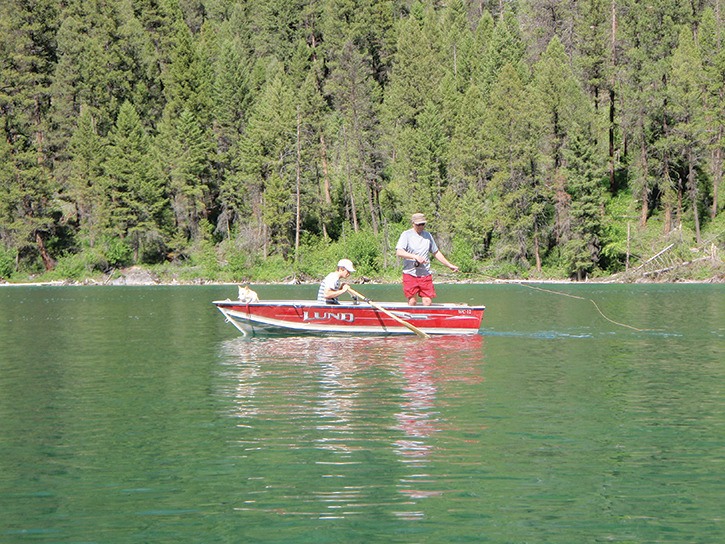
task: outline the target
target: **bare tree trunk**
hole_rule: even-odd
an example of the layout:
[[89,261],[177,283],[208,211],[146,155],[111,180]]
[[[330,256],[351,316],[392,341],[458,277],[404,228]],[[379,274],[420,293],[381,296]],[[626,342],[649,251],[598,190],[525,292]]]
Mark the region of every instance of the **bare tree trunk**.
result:
[[698,196],[697,185],[693,161],[693,155],[692,148],[689,148],[687,153],[688,157],[688,184],[691,197],[693,213],[694,216],[696,240],[698,244],[701,244],[701,238],[699,214],[697,200]]
[[297,114],[297,118],[296,165],[296,212],[295,235],[295,263],[299,263],[299,255],[300,237],[301,221],[300,217],[301,197],[300,195],[301,191],[301,117],[298,105]]
[[55,262],[48,252],[43,239],[39,231],[35,231],[35,239],[42,259],[46,270],[47,271],[53,270],[55,266]]
[[614,89],[610,89],[609,92],[609,149],[609,179],[610,193],[614,194],[616,190],[615,167],[615,132],[614,128],[615,116],[615,93]]
[[[614,128],[615,118],[615,97],[616,99],[614,75],[610,82],[609,97],[609,175],[610,191],[613,195],[616,189],[615,168],[615,132]],[[617,61],[616,51],[617,23],[616,0],[612,0],[611,5],[611,73],[614,74]]]
[[642,134],[643,141],[641,142],[640,159],[642,162],[642,187],[641,194],[642,204],[640,220],[640,226],[645,227],[646,226],[649,210],[649,204],[648,200],[649,196],[648,183],[647,177],[648,177],[648,166],[646,147],[644,140],[645,136],[643,129]]
[[718,132],[715,149],[713,153],[713,164],[712,168],[713,172],[713,200],[710,212],[710,215],[713,220],[716,216],[718,211],[718,199],[719,187],[721,183],[723,175],[723,151],[720,143],[723,139],[723,127],[721,126]]
[[351,169],[349,153],[349,144],[345,128],[343,126],[343,133],[345,150],[346,160],[346,175],[350,201],[350,215],[353,226],[354,232],[358,232],[359,230],[356,207],[355,203],[354,190],[351,173]]
[[665,212],[664,219],[663,232],[665,235],[670,233],[672,230],[672,204],[668,199],[664,204],[665,207],[664,212]]
[[322,229],[324,238],[328,238],[327,225],[327,219],[326,215],[332,204],[330,185],[329,172],[327,157],[326,143],[323,132],[320,132],[321,157],[323,176],[323,208]]
[[371,223],[373,231],[373,234],[377,236],[378,232],[378,222],[376,212],[375,200],[374,187],[374,181],[371,181],[368,185],[368,200],[369,208],[371,219]]

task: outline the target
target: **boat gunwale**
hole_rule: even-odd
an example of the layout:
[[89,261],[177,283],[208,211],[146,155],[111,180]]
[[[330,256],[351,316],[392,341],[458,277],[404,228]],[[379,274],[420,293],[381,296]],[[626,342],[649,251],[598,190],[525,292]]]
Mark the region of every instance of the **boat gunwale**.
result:
[[[276,300],[249,302],[238,300],[228,300],[221,300],[211,302],[218,307],[223,306],[248,306],[253,307],[276,306],[307,307],[315,307],[331,309],[361,309],[361,305],[364,309],[375,308],[364,302],[352,303],[354,302],[346,302],[338,304],[330,304],[318,301],[302,300]],[[412,311],[451,310],[468,309],[466,310],[485,311],[486,307],[483,305],[476,305],[472,306],[464,303],[434,303],[428,306],[422,305],[416,305],[412,306],[404,302],[376,302],[377,305],[392,309],[404,309]]]

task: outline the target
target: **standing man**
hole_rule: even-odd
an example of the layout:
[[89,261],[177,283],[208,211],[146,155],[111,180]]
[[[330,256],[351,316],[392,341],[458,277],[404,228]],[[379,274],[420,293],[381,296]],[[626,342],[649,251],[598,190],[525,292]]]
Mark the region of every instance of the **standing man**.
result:
[[325,277],[321,283],[318,292],[317,300],[329,304],[340,304],[338,298],[342,294],[346,292],[349,288],[348,284],[340,285],[340,280],[349,277],[351,273],[355,271],[353,264],[349,259],[341,259],[338,263],[336,271],[332,272]]
[[425,230],[427,220],[422,213],[416,213],[412,215],[413,227],[402,233],[396,246],[396,255],[404,259],[403,264],[403,289],[409,305],[415,306],[419,295],[424,306],[429,306],[436,295],[432,280],[429,255],[431,255],[454,272],[458,272],[458,267],[450,263],[440,251],[430,233]]

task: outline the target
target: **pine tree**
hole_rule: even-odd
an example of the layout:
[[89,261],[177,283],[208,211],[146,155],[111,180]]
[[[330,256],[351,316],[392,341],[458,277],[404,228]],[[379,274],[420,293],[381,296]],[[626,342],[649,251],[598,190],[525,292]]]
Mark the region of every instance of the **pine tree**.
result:
[[493,229],[497,238],[496,251],[497,258],[525,267],[530,267],[532,257],[537,270],[541,270],[542,250],[547,220],[547,202],[545,197],[538,149],[539,145],[537,134],[540,129],[537,125],[540,115],[531,111],[531,97],[520,78],[516,68],[505,64],[492,88],[484,126],[484,131],[491,154],[490,160],[492,173],[486,196],[493,218]]
[[[705,76],[706,90],[704,106],[705,138],[708,154],[708,168],[712,181],[712,204],[710,210],[710,216],[713,220],[720,211],[721,204],[719,195],[723,179],[723,170],[725,154],[725,35],[723,31],[723,19],[724,14],[709,7],[704,11],[699,33],[700,39],[700,48],[703,61],[703,68]],[[721,0],[716,3],[721,5]]]
[[[507,64],[516,68],[519,74],[519,78],[526,81],[528,69],[524,63],[525,45],[521,35],[521,31],[518,22],[513,13],[507,10],[500,17],[496,22],[491,35],[485,42],[487,49],[480,59],[479,63],[474,66],[473,79],[483,94],[487,96],[501,69]],[[476,42],[481,43],[483,38],[479,38]],[[483,30],[487,30],[489,25],[487,23]],[[481,35],[482,31],[478,31],[478,35]]]
[[588,0],[579,3],[579,13],[576,21],[574,38],[577,54],[572,57],[577,72],[581,73],[581,83],[590,98],[601,134],[597,134],[597,140],[607,143],[609,162],[609,186],[611,193],[617,190],[616,170],[620,165],[617,157],[622,144],[616,117],[619,98],[616,80],[617,46],[617,0]]
[[570,210],[570,223],[562,251],[569,274],[581,280],[594,271],[598,263],[602,245],[603,217],[603,189],[601,183],[603,176],[603,170],[600,165],[601,161],[597,159],[596,147],[592,138],[587,132],[577,125],[572,128],[568,146],[564,151],[564,167],[563,172],[566,190],[571,199]]
[[394,64],[386,92],[384,109],[386,122],[394,130],[399,127],[413,124],[416,117],[429,101],[438,102],[437,92],[444,73],[441,64],[441,42],[435,12],[428,8],[420,18],[410,17],[401,21]]
[[168,203],[160,177],[150,140],[133,105],[126,101],[120,108],[117,121],[111,133],[107,157],[103,164],[104,174],[104,187],[107,198],[108,231],[122,239],[127,240],[133,251],[135,263],[141,258],[154,259],[164,250],[165,238],[164,234],[168,226],[166,214]]
[[352,42],[348,42],[340,56],[338,67],[330,76],[326,90],[332,97],[335,108],[339,111],[340,121],[337,143],[342,162],[340,168],[346,195],[346,204],[353,229],[357,232],[361,226],[362,218],[367,217],[374,232],[377,233],[380,218],[379,201],[381,170],[381,157],[379,149],[379,131],[377,113],[379,106],[379,86],[373,78],[369,59],[357,50]]
[[702,103],[705,95],[704,77],[701,56],[690,29],[684,26],[680,33],[678,45],[672,56],[671,76],[668,88],[668,100],[672,117],[672,124],[665,143],[669,144],[672,161],[680,166],[675,175],[680,179],[685,178],[685,186],[690,198],[697,242],[701,242],[699,207],[701,203],[701,192],[698,172],[704,157],[704,137],[702,121],[703,113]]
[[247,8],[247,15],[252,32],[251,37],[251,44],[254,49],[256,58],[276,58],[285,64],[291,59],[298,36],[299,18],[304,2],[300,0],[249,0]]
[[203,127],[207,127],[211,125],[212,111],[212,102],[210,96],[212,77],[210,67],[204,64],[192,36],[183,22],[177,21],[175,25],[174,46],[171,51],[169,67],[164,76],[164,92],[167,101],[164,111],[164,118],[166,122],[179,116],[183,110],[189,110]]
[[2,197],[2,208],[6,211],[5,238],[25,255],[33,248],[38,252],[32,256],[39,256],[46,270],[53,269],[55,261],[48,246],[55,232],[59,215],[55,198],[59,188],[50,175],[47,144],[47,124],[53,68],[56,59],[54,38],[58,23],[56,2],[48,0],[38,0],[32,3],[11,0],[0,5],[0,96],[0,122],[9,148],[6,152],[10,182]]
[[320,68],[319,63],[315,63],[308,72],[299,94],[298,101],[300,116],[300,126],[301,176],[305,183],[302,189],[305,202],[303,206],[307,220],[317,222],[318,226],[317,231],[322,233],[324,238],[328,238],[334,217],[327,140],[326,121],[330,114],[329,108],[322,93]]
[[470,186],[480,192],[484,191],[487,183],[490,179],[490,167],[488,163],[491,153],[486,143],[484,124],[486,116],[486,103],[478,86],[474,84],[469,86],[462,100],[448,152],[449,163],[447,170],[449,178],[449,182],[459,195],[464,194]]
[[416,118],[416,126],[407,130],[398,145],[398,168],[409,173],[401,199],[406,215],[413,213],[416,209],[432,216],[438,216],[441,197],[445,191],[448,179],[446,169],[448,163],[447,156],[448,142],[444,130],[444,125],[440,110],[434,103],[429,102]]
[[632,155],[630,159],[630,187],[641,203],[640,226],[645,226],[653,207],[659,206],[658,195],[667,194],[670,183],[670,157],[666,153],[658,153],[659,148],[666,151],[668,146],[659,146],[658,140],[667,135],[669,115],[666,94],[667,75],[670,54],[677,45],[678,25],[688,21],[692,13],[686,5],[676,0],[662,0],[649,4],[631,0],[620,0],[618,4],[622,51],[622,59],[618,66],[621,71],[623,112],[622,112],[624,136],[628,141],[628,152]]
[[[293,208],[292,189],[294,179],[296,120],[296,114],[293,95],[281,66],[273,61],[268,68],[268,80],[252,109],[246,132],[236,153],[238,175],[226,179],[222,191],[228,208],[240,224],[249,224],[260,227],[257,234],[262,243],[255,249],[263,249],[266,255],[272,252],[285,254],[291,246],[289,237],[293,231],[287,214],[276,215],[268,213],[268,209],[280,210]],[[271,192],[266,193],[271,182]]]
[[571,201],[564,185],[564,179],[560,171],[563,165],[563,155],[571,133],[577,125],[589,127],[593,120],[589,115],[588,104],[579,84],[573,73],[568,56],[564,50],[562,43],[555,36],[534,68],[533,95],[536,101],[536,110],[542,115],[541,138],[542,151],[546,159],[546,174],[547,184],[555,202],[556,217],[554,234],[557,240],[567,237],[569,208]]
[[77,216],[81,241],[93,247],[100,236],[105,222],[103,215],[104,207],[104,196],[102,182],[103,171],[102,166],[105,159],[105,143],[97,132],[97,126],[89,108],[82,107],[78,123],[69,143],[69,150],[70,164],[65,197],[75,205]]
[[562,155],[569,129],[578,121],[589,121],[581,118],[586,108],[586,101],[571,67],[570,60],[558,38],[554,37],[539,61],[534,67],[534,79],[533,84],[540,108],[544,115],[544,139],[545,151],[555,169],[560,167],[563,159]]
[[360,53],[369,60],[372,76],[379,85],[385,85],[388,79],[395,42],[395,2],[388,0],[373,0],[369,1],[351,0],[322,0],[323,9],[319,15],[321,19],[319,27],[322,39],[321,54],[330,70],[336,71],[340,56],[346,43],[353,43]]
[[206,232],[204,225],[207,219],[211,202],[211,162],[212,146],[206,134],[193,114],[187,110],[183,110],[173,126],[171,137],[164,143],[162,149],[165,157],[169,178],[168,187],[175,218],[176,231],[181,240],[181,246],[174,249],[183,250],[187,243],[201,242]]

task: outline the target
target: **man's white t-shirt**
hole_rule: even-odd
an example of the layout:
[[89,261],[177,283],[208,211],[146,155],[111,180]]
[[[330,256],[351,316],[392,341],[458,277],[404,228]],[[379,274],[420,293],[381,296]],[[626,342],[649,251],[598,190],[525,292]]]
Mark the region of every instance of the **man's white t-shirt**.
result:
[[403,259],[403,273],[421,277],[431,275],[430,261],[429,256],[438,252],[438,248],[432,236],[429,232],[424,230],[419,234],[412,228],[401,233],[396,249],[401,249],[405,251],[424,258],[425,262],[416,266],[417,261],[410,259]]

